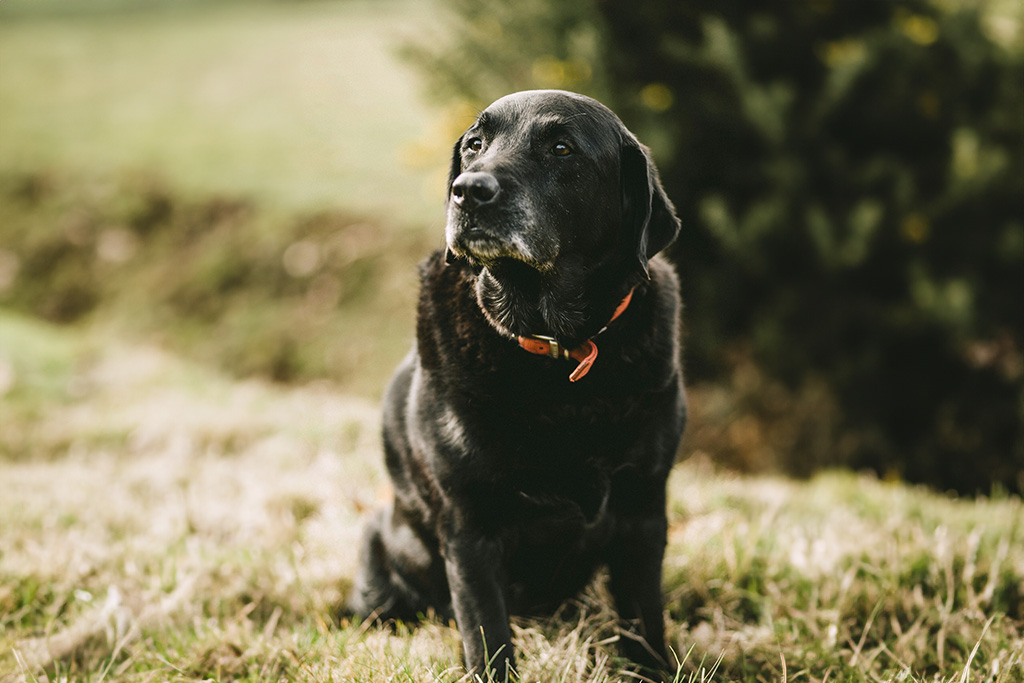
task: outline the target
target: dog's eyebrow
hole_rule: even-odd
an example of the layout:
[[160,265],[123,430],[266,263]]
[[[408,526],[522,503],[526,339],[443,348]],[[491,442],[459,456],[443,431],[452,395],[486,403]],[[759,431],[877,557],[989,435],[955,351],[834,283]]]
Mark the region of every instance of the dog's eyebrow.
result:
[[541,115],[533,122],[533,129],[541,134],[549,134],[573,128],[572,124],[574,120],[588,115],[584,112],[570,115],[553,114]]
[[481,113],[476,120],[473,127],[479,130],[487,132],[495,132],[507,124],[507,117],[505,113],[500,111],[496,112],[487,110]]
[[538,126],[549,127],[569,124],[576,119],[587,116],[587,112],[580,112],[575,114],[570,115],[554,114],[547,114],[538,116],[536,122]]

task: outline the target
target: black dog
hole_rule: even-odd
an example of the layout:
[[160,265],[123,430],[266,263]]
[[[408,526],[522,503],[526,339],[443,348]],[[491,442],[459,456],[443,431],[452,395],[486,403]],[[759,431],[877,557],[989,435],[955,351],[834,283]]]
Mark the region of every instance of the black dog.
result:
[[423,263],[416,345],[394,375],[385,399],[384,446],[396,500],[367,527],[351,609],[359,615],[410,620],[432,608],[443,617],[454,617],[462,635],[468,668],[504,680],[513,663],[508,614],[550,610],[585,586],[599,565],[608,565],[610,590],[626,629],[625,655],[655,670],[666,666],[660,571],[666,542],[665,487],[686,418],[678,339],[680,302],[674,270],[654,255],[674,240],[680,226],[647,151],[610,110],[591,98],[559,91],[530,91],[507,96],[492,104],[455,144],[449,181],[447,248]]

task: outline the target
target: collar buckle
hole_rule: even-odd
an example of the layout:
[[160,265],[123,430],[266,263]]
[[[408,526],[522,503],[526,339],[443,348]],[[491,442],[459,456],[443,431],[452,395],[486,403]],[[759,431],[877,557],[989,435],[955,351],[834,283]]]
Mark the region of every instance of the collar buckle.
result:
[[555,338],[543,335],[533,335],[533,338],[547,343],[548,348],[545,354],[553,358],[568,358],[569,356],[568,351],[564,349]]
[[[517,340],[520,347],[529,352],[536,355],[545,355],[555,359],[562,358],[576,360],[579,364],[569,377],[570,381],[575,382],[587,374],[597,357],[598,349],[592,338],[579,346],[571,349],[563,347],[554,337],[540,335],[518,336]],[[603,333],[613,321],[619,317],[629,305],[634,291],[632,288],[615,310],[609,323],[597,333],[594,338]]]

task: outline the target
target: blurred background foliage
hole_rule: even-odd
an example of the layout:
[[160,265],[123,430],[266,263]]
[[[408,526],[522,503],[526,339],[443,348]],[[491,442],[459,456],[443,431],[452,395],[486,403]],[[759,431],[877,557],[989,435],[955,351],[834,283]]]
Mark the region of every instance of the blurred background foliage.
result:
[[[328,379],[346,391],[376,396],[409,345],[416,292],[416,262],[443,240],[438,229],[444,185],[425,177],[423,164],[406,160],[431,112],[415,93],[415,76],[394,57],[394,45],[421,25],[430,8],[402,0],[328,2],[131,0],[16,0],[0,3],[0,324],[5,312],[37,316],[65,326],[69,334],[128,335],[165,346],[241,376],[258,375],[292,383]],[[20,372],[19,353],[3,353],[12,329],[0,326],[0,401],[26,396],[28,375]]]
[[780,466],[799,475],[824,465],[849,465],[961,491],[988,491],[993,484],[1018,491],[1024,487],[1024,52],[1019,2],[802,0],[760,6],[717,0],[574,0],[558,3],[449,0],[453,21],[446,34],[407,48],[444,100],[480,106],[507,92],[532,87],[566,88],[590,94],[607,103],[655,152],[667,190],[675,202],[685,227],[671,254],[683,277],[689,380],[730,383],[731,392],[712,392],[702,409],[721,416],[690,437],[721,459],[746,467]]
[[80,181],[74,183],[52,175],[0,176],[0,198],[7,223],[0,258],[0,285],[8,305],[62,324],[99,320],[105,327],[143,333],[153,342],[186,350],[190,355],[240,376],[261,375],[286,383],[327,377],[356,392],[374,394],[386,373],[366,371],[407,351],[410,301],[418,285],[413,263],[435,245],[426,236],[400,235],[385,223],[362,221],[338,209],[283,216],[247,200],[216,197],[191,201],[169,192],[164,184],[143,174],[108,183]]
[[[849,466],[968,493],[1024,489],[1024,44],[1017,0],[794,1],[753,8],[737,1],[601,0],[439,0],[438,4],[396,0],[170,2],[166,0],[5,0],[0,15],[0,307],[71,326],[89,325],[143,336],[243,375],[258,374],[284,381],[332,380],[345,390],[376,396],[411,339],[416,261],[440,243],[444,176],[450,145],[479,109],[510,90],[560,87],[594,95],[612,107],[653,151],[685,227],[670,255],[683,275],[688,371],[695,410],[686,448],[746,470],[780,469],[800,476],[826,466]],[[18,381],[0,357],[0,396]]]

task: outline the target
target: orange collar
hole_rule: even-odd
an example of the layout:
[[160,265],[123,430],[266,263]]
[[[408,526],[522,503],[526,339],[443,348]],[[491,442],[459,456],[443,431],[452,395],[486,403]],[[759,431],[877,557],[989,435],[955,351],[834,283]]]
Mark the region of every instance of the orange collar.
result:
[[[592,338],[571,349],[564,348],[555,338],[539,335],[532,336],[518,336],[517,340],[521,348],[533,354],[540,355],[545,355],[555,358],[563,358],[576,360],[579,364],[569,376],[570,382],[576,382],[588,373],[596,359],[598,354],[598,349]],[[593,336],[595,337],[603,333],[612,322],[622,315],[629,305],[635,289],[635,286],[619,304],[608,323]]]

